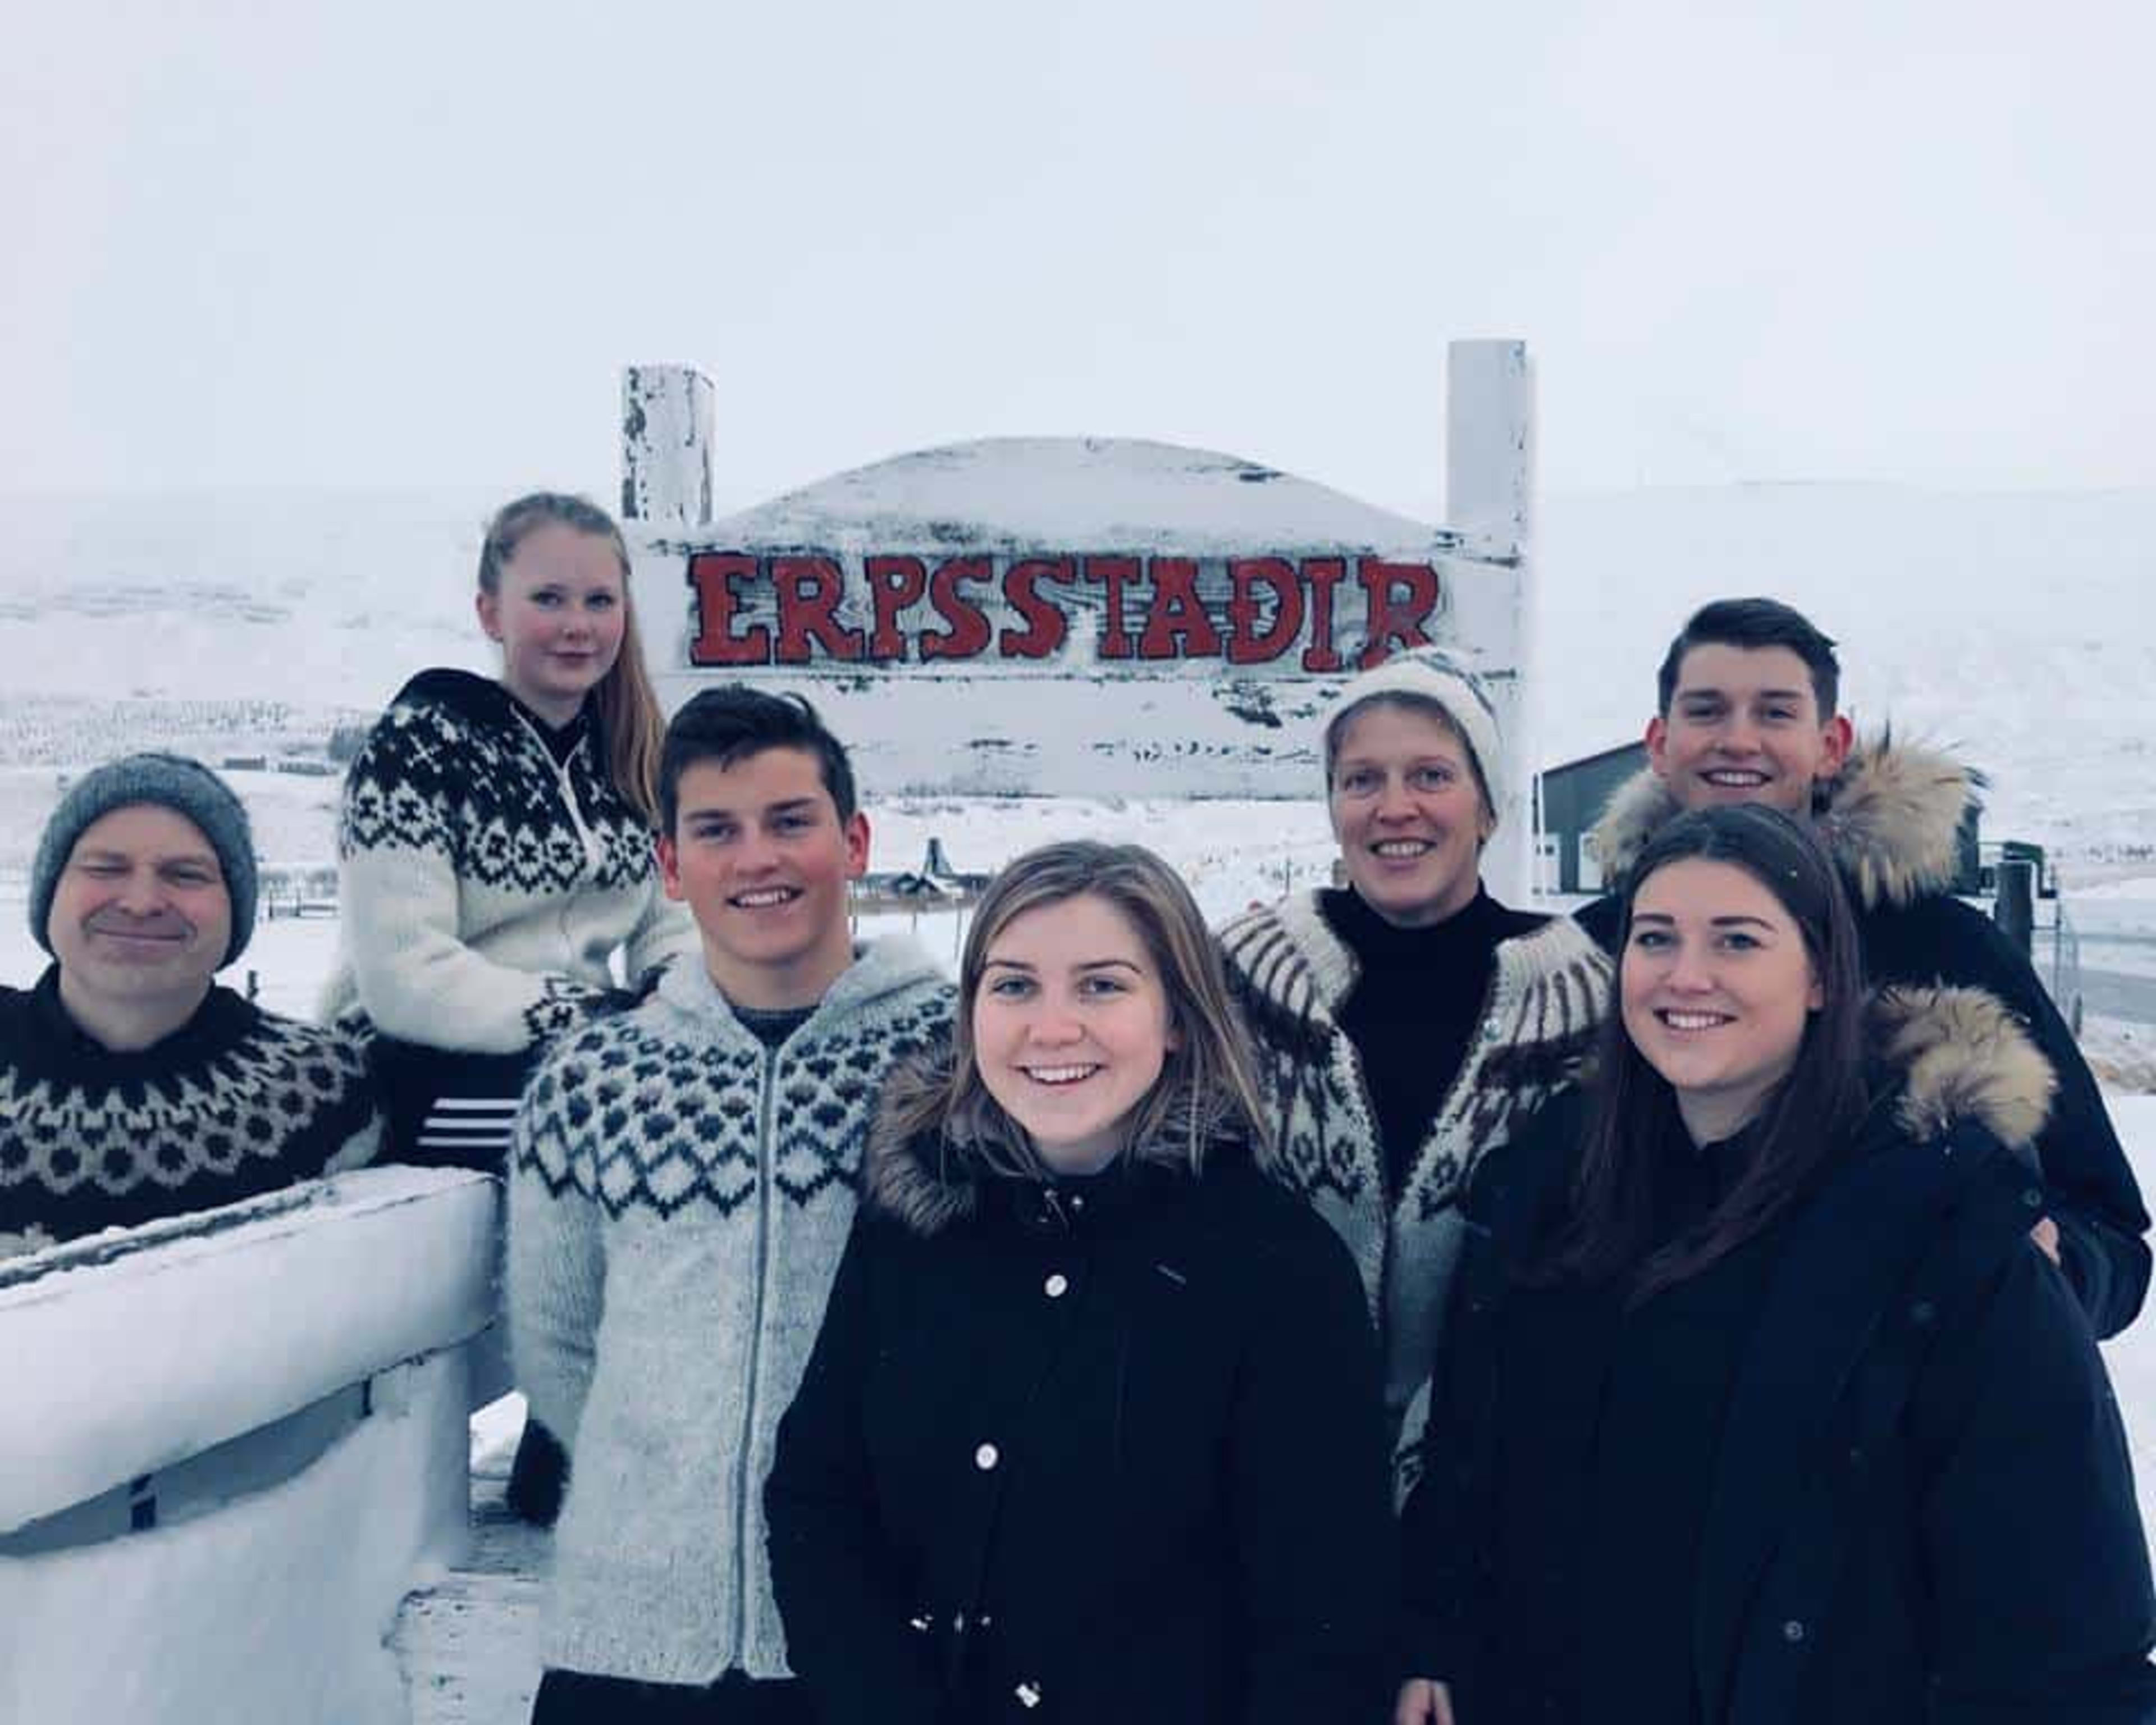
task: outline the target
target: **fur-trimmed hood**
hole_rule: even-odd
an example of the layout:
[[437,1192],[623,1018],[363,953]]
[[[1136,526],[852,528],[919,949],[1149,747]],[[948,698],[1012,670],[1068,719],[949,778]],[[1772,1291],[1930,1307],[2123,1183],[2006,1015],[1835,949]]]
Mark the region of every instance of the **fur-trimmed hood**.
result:
[[[973,1152],[941,1132],[907,1134],[901,1124],[927,1096],[944,1093],[948,1086],[952,1049],[948,1042],[894,1065],[886,1081],[880,1106],[865,1152],[862,1205],[889,1215],[920,1236],[932,1236],[975,1214],[989,1183],[1005,1178],[985,1167]],[[1188,1154],[1179,1147],[1180,1133],[1170,1131],[1130,1153],[1141,1165],[1188,1176],[1193,1171]]]
[[[1904,906],[1950,886],[1958,870],[1958,834],[1964,811],[1984,788],[1983,776],[1938,750],[1897,742],[1884,732],[1859,742],[1835,777],[1815,790],[1814,811],[1819,831],[1862,909]],[[1662,778],[1645,768],[1615,791],[1594,829],[1599,855],[1610,879],[1622,880],[1655,834],[1681,810]]]
[[1900,1083],[1894,1106],[1897,1124],[1912,1136],[1929,1140],[1964,1120],[1981,1125],[2015,1155],[2033,1158],[2035,1141],[2048,1117],[2057,1081],[2053,1070],[2018,1019],[1996,997],[1980,988],[1896,987],[1881,990],[1871,1001],[1867,1031],[1872,1050]]

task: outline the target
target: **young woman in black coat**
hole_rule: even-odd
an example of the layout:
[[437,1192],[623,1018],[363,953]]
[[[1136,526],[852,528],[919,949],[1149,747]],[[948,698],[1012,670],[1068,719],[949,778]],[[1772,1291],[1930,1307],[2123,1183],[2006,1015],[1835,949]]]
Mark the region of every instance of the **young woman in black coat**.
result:
[[1398,1725],[1636,1719],[1673,1725],[2156,1720],[2156,1608],[2124,1436],[2087,1322],[2060,1271],[2027,1238],[2045,1194],[2026,1147],[2043,1122],[2053,1076],[2019,1024],[1979,990],[1861,992],[1851,913],[1818,840],[1779,811],[1745,805],[1683,814],[1653,839],[1630,877],[1614,1017],[1591,1091],[1550,1117],[1469,1196],[1476,1234],[1435,1382],[1424,1475],[1404,1517],[1409,1681],[1397,1697]]
[[802,1389],[781,1427],[767,1491],[773,1574],[793,1664],[825,1718],[889,1725],[979,1725],[1017,1719],[1074,1725],[1294,1725],[1381,1718],[1392,1691],[1393,1552],[1376,1348],[1355,1267],[1328,1226],[1254,1164],[1257,1101],[1218,960],[1189,893],[1161,860],[1136,846],[1052,845],[1012,862],[982,899],[962,959],[959,1021],[947,1058],[892,1088],[870,1157],[861,1210]]

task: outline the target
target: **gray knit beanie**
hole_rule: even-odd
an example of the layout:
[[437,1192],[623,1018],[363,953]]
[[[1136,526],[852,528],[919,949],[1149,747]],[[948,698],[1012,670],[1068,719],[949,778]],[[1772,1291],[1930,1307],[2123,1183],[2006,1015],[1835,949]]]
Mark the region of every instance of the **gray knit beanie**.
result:
[[231,903],[231,937],[220,968],[237,959],[246,947],[256,917],[257,869],[249,824],[244,806],[222,778],[197,761],[169,753],[144,752],[109,762],[85,774],[68,788],[44,829],[33,861],[28,910],[30,929],[39,947],[52,953],[47,926],[58,880],[84,830],[112,810],[137,803],[162,806],[183,815],[198,828],[216,853]]
[[1388,696],[1424,701],[1441,709],[1468,747],[1493,819],[1506,781],[1502,732],[1494,703],[1480,678],[1440,647],[1426,644],[1398,653],[1344,684],[1322,716],[1323,757],[1329,779],[1343,721],[1363,703]]

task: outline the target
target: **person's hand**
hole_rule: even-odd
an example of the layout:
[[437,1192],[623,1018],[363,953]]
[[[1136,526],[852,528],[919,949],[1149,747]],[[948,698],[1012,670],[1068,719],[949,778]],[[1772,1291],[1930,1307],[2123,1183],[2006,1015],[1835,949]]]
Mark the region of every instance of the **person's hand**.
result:
[[2030,1230],[2030,1240],[2056,1265],[2061,1265],[2061,1239],[2057,1226],[2051,1219],[2046,1217],[2039,1220]]
[[1455,1725],[1446,1684],[1424,1678],[1411,1678],[1402,1684],[1396,1704],[1394,1725]]

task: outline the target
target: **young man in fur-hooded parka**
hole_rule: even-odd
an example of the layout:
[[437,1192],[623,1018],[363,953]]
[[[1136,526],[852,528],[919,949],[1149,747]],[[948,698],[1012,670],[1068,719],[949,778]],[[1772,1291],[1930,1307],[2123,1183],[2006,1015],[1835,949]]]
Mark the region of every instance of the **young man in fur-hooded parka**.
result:
[[[1981,778],[1946,755],[1880,737],[1859,742],[1838,708],[1839,666],[1833,643],[1794,609],[1769,598],[1719,600],[1695,613],[1672,644],[1659,672],[1659,708],[1645,734],[1651,766],[1614,795],[1594,834],[1604,870],[1620,881],[1656,831],[1680,810],[1748,800],[1811,815],[1841,871],[1856,910],[1866,973],[1874,986],[1953,984],[1984,988],[2022,1020],[2059,1081],[2050,1120],[2036,1142],[2048,1204],[2035,1237],[2061,1266],[2100,1338],[2122,1332],[2139,1312],[2150,1276],[2149,1217],[2095,1081],[2071,1033],[2029,963],[1992,921],[1953,896],[1959,821]],[[1607,949],[1619,937],[1619,900],[1612,895],[1582,908],[1576,919]]]

